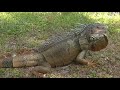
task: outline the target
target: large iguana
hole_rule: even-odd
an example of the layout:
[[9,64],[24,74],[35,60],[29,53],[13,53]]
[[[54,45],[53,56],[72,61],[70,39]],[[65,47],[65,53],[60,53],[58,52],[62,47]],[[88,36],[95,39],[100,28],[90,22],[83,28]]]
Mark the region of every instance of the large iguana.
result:
[[87,52],[87,51],[91,50],[92,51],[98,51],[105,48],[106,47],[108,43],[107,35],[107,26],[99,23],[97,23],[93,24],[84,25],[84,27],[80,28],[74,29],[70,32],[58,35],[55,36],[47,40],[46,41],[46,42],[37,49],[30,50],[20,51],[15,54],[11,55],[13,54],[2,55],[0,58],[0,67],[3,68],[10,68],[15,67],[13,68],[28,67],[33,66],[35,67],[31,70],[35,73],[45,73],[50,72],[51,68],[56,67],[67,65],[74,61],[81,64],[89,64],[89,62],[84,59]]

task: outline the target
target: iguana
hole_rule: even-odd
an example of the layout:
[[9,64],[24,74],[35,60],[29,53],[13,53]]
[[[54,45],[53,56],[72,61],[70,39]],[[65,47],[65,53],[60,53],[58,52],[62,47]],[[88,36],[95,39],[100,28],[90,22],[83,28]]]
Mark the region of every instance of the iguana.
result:
[[92,51],[100,51],[100,50],[105,48],[108,44],[107,33],[107,26],[103,24],[97,23],[92,24],[82,25],[82,29],[81,27],[78,27],[69,32],[63,33],[65,34],[55,35],[55,36],[51,38],[46,40],[39,48],[30,50],[22,50],[18,52],[15,54],[11,54],[1,55],[0,60],[0,67],[3,68],[10,68],[15,67],[13,68],[27,67],[34,66],[34,68],[32,70],[33,73],[37,75],[39,73],[47,73],[51,71],[51,68],[56,67],[64,66],[69,64],[74,61],[81,64],[89,64],[89,62],[84,59],[87,52],[87,51],[91,50]]

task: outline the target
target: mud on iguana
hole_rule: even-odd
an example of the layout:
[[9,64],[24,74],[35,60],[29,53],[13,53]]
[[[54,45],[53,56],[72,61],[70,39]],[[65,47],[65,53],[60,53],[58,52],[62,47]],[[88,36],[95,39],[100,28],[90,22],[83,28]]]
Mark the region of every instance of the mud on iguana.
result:
[[47,73],[51,71],[51,68],[56,67],[64,66],[69,64],[73,62],[73,61],[82,64],[89,64],[89,62],[85,60],[85,56],[88,50],[89,51],[100,51],[100,50],[105,48],[108,44],[107,33],[107,26],[99,23],[96,23],[92,24],[84,25],[84,27],[79,27],[74,29],[70,32],[65,33],[51,37],[52,38],[46,40],[46,42],[42,44],[39,48],[30,50],[22,50],[15,53],[17,54],[5,54],[0,56],[0,67],[3,68],[10,68],[15,67],[13,68],[30,67],[34,67],[32,70],[33,74],[38,75],[40,74],[38,73]]

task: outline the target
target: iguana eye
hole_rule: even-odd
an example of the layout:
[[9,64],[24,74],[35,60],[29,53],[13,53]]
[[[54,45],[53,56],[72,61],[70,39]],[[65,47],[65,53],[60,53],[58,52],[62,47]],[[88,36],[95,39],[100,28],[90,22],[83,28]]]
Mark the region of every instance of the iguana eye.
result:
[[90,40],[93,41],[94,39],[93,35],[92,37],[91,35]]

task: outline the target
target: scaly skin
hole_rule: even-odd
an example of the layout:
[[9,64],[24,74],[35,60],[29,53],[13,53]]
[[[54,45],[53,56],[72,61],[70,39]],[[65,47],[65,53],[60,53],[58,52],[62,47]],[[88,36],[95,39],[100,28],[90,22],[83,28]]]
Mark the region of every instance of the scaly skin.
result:
[[84,64],[83,63],[88,64],[90,63],[86,63],[88,62],[84,60],[86,54],[88,50],[95,51],[99,51],[107,46],[108,42],[108,40],[106,34],[107,33],[106,26],[102,24],[88,24],[90,25],[86,25],[83,29],[78,29],[64,34],[58,35],[47,40],[42,46],[35,50],[24,50],[19,52],[15,52],[17,53],[13,55],[9,54],[10,55],[5,54],[0,57],[0,67],[24,67],[37,66],[32,70],[33,74],[38,75],[40,75],[36,73],[45,73],[50,72],[51,67],[57,67],[67,65],[74,61],[75,61],[78,63]]

